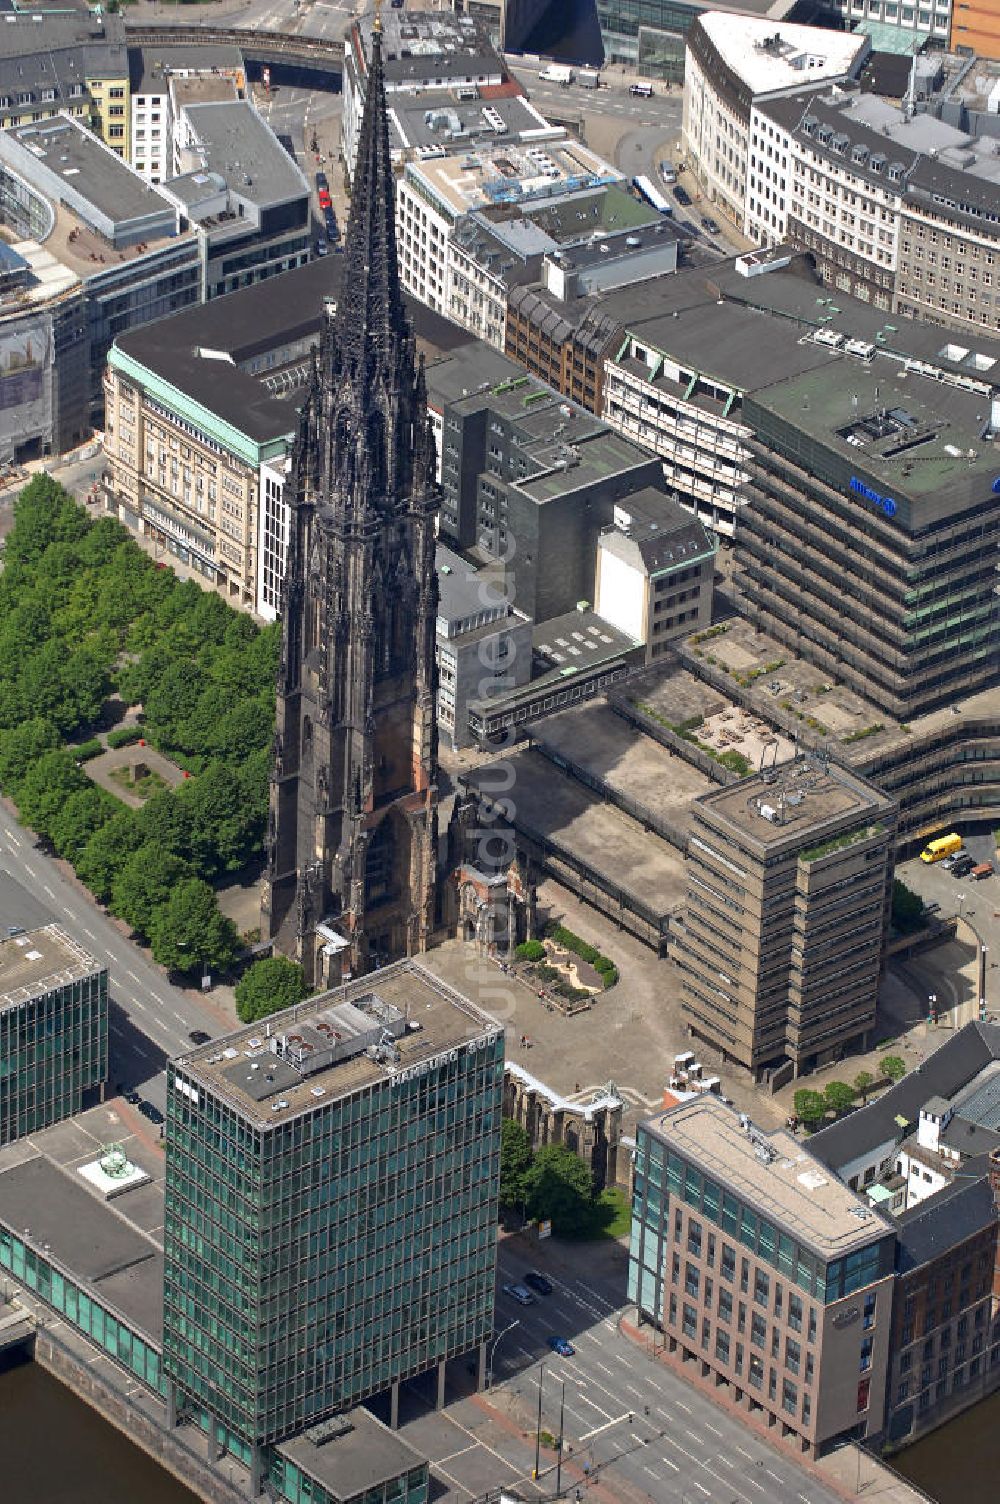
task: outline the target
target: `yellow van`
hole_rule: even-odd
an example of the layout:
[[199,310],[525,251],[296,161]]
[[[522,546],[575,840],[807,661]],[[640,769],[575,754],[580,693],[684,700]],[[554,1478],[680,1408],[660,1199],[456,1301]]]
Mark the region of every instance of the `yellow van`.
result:
[[920,854],[921,861],[930,864],[938,861],[960,850],[962,846],[962,839],[957,833],[950,833],[944,836],[931,841]]

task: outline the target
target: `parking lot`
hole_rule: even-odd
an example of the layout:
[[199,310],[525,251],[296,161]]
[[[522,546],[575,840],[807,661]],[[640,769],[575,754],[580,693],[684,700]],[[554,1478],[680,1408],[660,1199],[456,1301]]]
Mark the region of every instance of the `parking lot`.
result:
[[[936,905],[935,914],[946,919],[954,917],[959,921],[959,943],[973,936],[985,950],[985,995],[987,1013],[1000,1014],[1000,879],[995,872],[985,879],[974,880],[969,876],[957,877],[940,862],[928,865],[916,857],[898,866],[896,875],[929,905]],[[990,861],[997,866],[996,844],[992,833],[966,834],[960,824],[953,828],[962,836],[967,853],[977,863]],[[916,957],[913,964],[918,964],[922,958]]]

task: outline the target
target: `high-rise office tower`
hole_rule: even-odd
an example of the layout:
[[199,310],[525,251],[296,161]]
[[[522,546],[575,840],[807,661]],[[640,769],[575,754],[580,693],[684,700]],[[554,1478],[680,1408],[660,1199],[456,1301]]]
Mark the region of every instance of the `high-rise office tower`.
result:
[[340,304],[323,331],[319,357],[302,409],[290,484],[290,527],[282,606],[283,632],[262,928],[278,949],[301,960],[309,980],[320,984],[426,948],[434,919],[437,776],[435,629],[438,595],[434,559],[439,494],[435,479],[435,446],[427,414],[424,374],[402,298],[395,241],[393,180],[386,120],[381,35],[377,20],[358,150]]
[[259,1480],[265,1446],[390,1389],[395,1409],[399,1382],[436,1367],[442,1395],[446,1360],[482,1346],[493,1327],[504,1033],[479,1009],[411,961],[404,961],[182,1056],[168,1067],[164,1311],[164,1368],[178,1412],[188,1400],[208,1410],[249,1452],[254,1477]]
[[696,799],[686,859],[687,901],[684,923],[670,949],[682,975],[682,1005],[691,1033],[758,1076],[791,1063],[796,1076],[865,1046],[873,1026],[887,924],[897,810],[895,804],[862,779],[818,758],[802,757]]

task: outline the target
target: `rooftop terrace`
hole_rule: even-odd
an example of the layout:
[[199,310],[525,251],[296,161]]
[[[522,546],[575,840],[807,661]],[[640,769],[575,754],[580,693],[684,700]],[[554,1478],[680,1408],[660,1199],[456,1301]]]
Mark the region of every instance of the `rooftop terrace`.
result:
[[411,961],[402,961],[270,1018],[265,1026],[251,1025],[180,1057],[176,1065],[180,1082],[202,1087],[260,1124],[281,1124],[292,1116],[321,1108],[391,1079],[399,1073],[497,1029],[495,1022],[466,998]]
[[714,790],[702,797],[701,804],[711,816],[765,849],[802,841],[804,837],[819,836],[829,828],[838,834],[840,827],[852,828],[874,823],[892,811],[892,803],[860,779],[820,757],[809,755],[786,762],[772,771],[750,775],[736,784]]
[[621,173],[577,141],[563,141],[528,146],[512,143],[502,146],[484,146],[460,155],[407,164],[406,175],[423,184],[448,214],[457,217],[475,210],[496,206],[514,206],[598,187],[621,179]]
[[72,982],[97,973],[103,968],[63,930],[53,923],[9,936],[5,927],[0,944],[0,1010],[15,1006]]
[[892,1226],[816,1159],[784,1128],[765,1133],[755,1127],[751,1132],[737,1112],[707,1094],[647,1121],[643,1127],[655,1137],[674,1148],[720,1184],[735,1189],[743,1200],[767,1210],[782,1227],[794,1233],[825,1259],[837,1258],[889,1234]]

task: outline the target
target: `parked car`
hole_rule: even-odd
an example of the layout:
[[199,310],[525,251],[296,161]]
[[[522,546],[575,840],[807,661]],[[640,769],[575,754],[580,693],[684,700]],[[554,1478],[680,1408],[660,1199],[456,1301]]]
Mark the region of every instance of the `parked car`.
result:
[[317,171],[315,175],[315,186],[317,190],[328,190],[329,186],[327,175],[322,171]]
[[992,862],[986,861],[973,867],[969,874],[972,879],[979,880],[986,878],[993,874],[994,869]]
[[701,216],[701,223],[702,227],[708,234],[720,234],[720,225],[710,216]]
[[660,174],[663,182],[668,185],[676,183],[676,172],[671,163],[667,161],[663,161],[660,165]]
[[959,850],[944,858],[941,865],[946,870],[951,870],[957,862],[968,854],[963,846]]
[[956,878],[961,879],[970,874],[976,865],[972,857],[966,855],[954,863],[951,869],[952,876]]
[[318,200],[320,208],[325,212],[331,209],[332,202],[328,187],[323,187],[318,189]]
[[209,1042],[212,1037],[206,1030],[196,1029],[189,1032],[188,1037],[191,1043],[195,1045],[202,1045]]
[[540,1295],[547,1296],[553,1293],[553,1284],[545,1275],[535,1270],[530,1270],[523,1276],[523,1283]]
[[575,1347],[565,1338],[557,1335],[553,1335],[548,1338],[548,1345],[560,1356],[568,1358],[573,1356],[575,1352]]
[[682,206],[689,206],[692,202],[691,196],[682,185],[678,184],[672,188],[673,195],[677,202]]
[[154,1124],[161,1124],[165,1122],[164,1114],[152,1103],[144,1099],[139,1102],[139,1110],[141,1114]]
[[505,1283],[502,1288],[504,1294],[508,1296],[522,1306],[527,1306],[535,1303],[531,1291],[523,1285],[518,1283]]
[[139,1105],[142,1100],[138,1091],[133,1088],[125,1093],[125,1101],[131,1105]]
[[325,236],[321,235],[317,239],[314,247],[315,253],[319,258],[327,255],[329,251],[329,244]]

